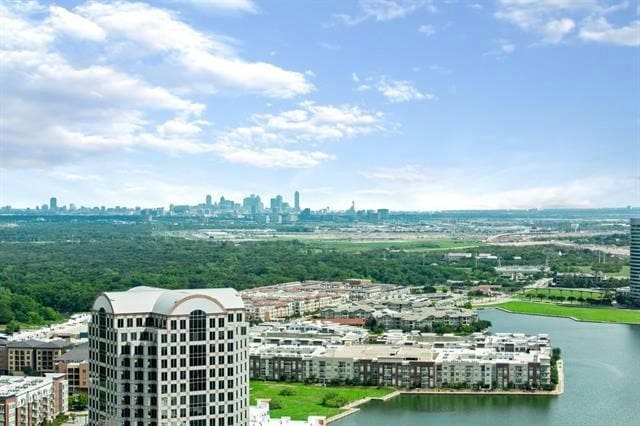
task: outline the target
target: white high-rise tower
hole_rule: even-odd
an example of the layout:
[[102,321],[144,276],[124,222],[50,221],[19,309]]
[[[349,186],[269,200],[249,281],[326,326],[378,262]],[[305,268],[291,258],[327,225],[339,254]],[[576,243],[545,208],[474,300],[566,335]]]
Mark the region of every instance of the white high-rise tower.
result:
[[635,303],[640,305],[640,218],[632,218],[630,222],[631,227],[630,242],[630,282],[631,296]]
[[248,329],[243,302],[238,292],[232,289],[169,290],[147,287],[137,287],[125,292],[101,293],[94,302],[89,330],[90,352],[89,423],[95,426],[160,426],[164,425],[195,426],[248,426],[249,383],[247,335]]

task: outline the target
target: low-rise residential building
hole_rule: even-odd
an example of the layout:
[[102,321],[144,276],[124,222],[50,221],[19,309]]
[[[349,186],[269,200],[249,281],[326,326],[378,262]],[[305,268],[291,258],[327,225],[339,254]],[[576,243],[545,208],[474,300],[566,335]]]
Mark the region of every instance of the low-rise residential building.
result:
[[67,378],[69,394],[73,394],[81,392],[87,392],[89,384],[89,346],[87,342],[68,351],[60,357],[56,359],[56,368],[57,372],[65,374]]
[[473,310],[458,308],[434,308],[428,307],[407,312],[385,311],[373,314],[375,319],[387,329],[417,330],[421,330],[426,328],[430,329],[436,324],[442,324],[456,327],[464,325],[468,325],[478,320],[478,315]]
[[392,328],[408,330],[422,330],[426,328],[430,328],[437,323],[454,326],[467,325],[478,320],[477,314],[471,310],[446,306],[434,305],[434,301],[428,296],[404,296],[402,297],[374,298],[369,300],[339,304],[325,308],[321,312],[321,316],[326,319],[364,319],[375,318],[378,323],[388,329]]
[[44,373],[56,371],[54,360],[58,358],[69,349],[73,347],[73,343],[69,341],[60,339],[43,341],[30,339],[22,341],[12,341],[7,344],[7,369],[10,374],[24,374],[24,372],[35,372]]
[[339,324],[318,320],[297,320],[286,323],[282,323],[270,322],[251,327],[250,332],[250,345],[255,346],[265,344],[284,346],[326,346],[334,344],[364,343],[368,338],[369,334],[367,330],[361,327]]
[[477,333],[468,338],[451,337],[443,339],[433,336],[430,342],[409,339],[402,344],[351,344],[326,346],[305,346],[265,344],[251,347],[250,364],[250,376],[255,379],[305,381],[362,384],[411,388],[430,388],[463,386],[484,388],[533,387],[546,386],[551,383],[550,371],[551,349],[549,338],[545,335],[527,336],[520,334],[510,334],[488,335]]
[[250,318],[255,321],[268,321],[293,317],[320,311],[324,308],[349,301],[356,301],[379,297],[385,297],[410,294],[410,288],[406,286],[372,283],[368,280],[360,279],[349,279],[339,282],[317,281],[291,282],[256,288],[242,291],[241,294],[246,306]]
[[67,387],[67,382],[63,374],[49,373],[42,377],[0,376],[0,424],[4,426],[39,426],[52,420],[60,414],[64,413],[68,410]]

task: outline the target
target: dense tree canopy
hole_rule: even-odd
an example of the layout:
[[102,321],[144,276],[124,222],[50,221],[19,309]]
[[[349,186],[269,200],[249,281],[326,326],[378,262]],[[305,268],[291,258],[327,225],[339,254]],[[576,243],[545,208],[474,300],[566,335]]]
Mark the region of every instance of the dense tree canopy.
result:
[[[60,319],[58,312],[71,313],[89,309],[94,298],[101,291],[117,291],[140,285],[174,288],[230,287],[241,289],[281,282],[304,280],[337,280],[356,277],[382,282],[422,286],[431,286],[451,280],[469,284],[473,281],[494,284],[514,284],[495,273],[495,262],[480,262],[476,265],[472,258],[450,263],[443,261],[443,251],[424,251],[377,249],[350,250],[328,249],[319,243],[295,241],[249,242],[239,243],[169,237],[157,224],[135,223],[120,223],[112,221],[67,222],[47,223],[32,222],[15,226],[0,226],[0,324],[6,324],[12,321],[30,324],[38,324]],[[488,247],[484,249],[499,256],[504,264],[543,264],[550,249],[539,248]],[[552,266],[558,270],[577,264],[596,265],[595,254],[578,250],[566,250],[561,256],[551,256]],[[618,267],[623,261],[608,260],[610,269]],[[522,259],[512,260],[516,254]]]

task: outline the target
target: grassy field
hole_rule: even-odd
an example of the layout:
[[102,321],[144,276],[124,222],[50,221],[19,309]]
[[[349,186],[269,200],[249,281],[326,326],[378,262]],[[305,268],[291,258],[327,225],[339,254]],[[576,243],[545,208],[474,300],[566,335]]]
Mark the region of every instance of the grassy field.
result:
[[568,305],[559,305],[543,303],[527,302],[505,302],[505,303],[493,305],[515,313],[536,314],[548,316],[568,317],[572,317],[579,320],[590,321],[635,324],[640,324],[640,310],[621,309],[601,307],[579,307]]
[[323,241],[319,240],[314,241],[306,240],[305,242],[318,248],[343,251],[358,252],[370,250],[381,249],[401,250],[415,252],[463,249],[473,248],[480,246],[480,242],[441,239],[420,241],[416,240],[355,240],[327,240]]
[[630,270],[630,266],[628,265],[623,265],[621,269],[621,271],[613,273],[607,273],[608,276],[614,277],[618,277],[629,278]]
[[576,290],[544,289],[536,289],[527,291],[524,295],[522,294],[517,295],[518,298],[523,299],[527,299],[525,295],[531,294],[535,295],[540,294],[547,296],[549,295],[556,296],[562,296],[566,298],[572,296],[577,298],[582,297],[586,299],[595,299],[597,300],[601,298],[601,291],[595,290],[592,291]]
[[[617,272],[607,272],[606,275],[612,277],[617,277],[628,278],[630,271],[630,265],[622,265],[621,270]],[[587,273],[594,273],[592,266],[573,266],[570,268],[576,272]]]
[[[326,407],[322,405],[323,396],[331,391],[343,396],[349,403],[367,397],[380,397],[392,392],[394,389],[387,388],[342,386],[338,387],[314,385],[308,385],[297,383],[287,383],[273,382],[251,381],[250,397],[252,406],[257,399],[270,399],[279,403],[282,408],[270,410],[272,419],[284,416],[288,416],[296,420],[305,420],[311,415],[316,415],[330,417],[341,412],[339,408]],[[292,395],[287,396],[279,394],[285,389],[290,390]]]

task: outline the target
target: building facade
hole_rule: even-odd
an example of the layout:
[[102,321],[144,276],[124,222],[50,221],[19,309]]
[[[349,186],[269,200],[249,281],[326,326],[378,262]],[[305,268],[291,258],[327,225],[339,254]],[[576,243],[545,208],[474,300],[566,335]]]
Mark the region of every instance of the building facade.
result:
[[31,372],[46,373],[56,372],[55,360],[73,346],[71,342],[59,339],[49,341],[31,340],[17,341],[9,342],[6,347],[7,365],[7,369],[10,374],[18,375]]
[[630,257],[630,295],[636,304],[640,305],[640,218],[632,218],[630,222],[631,226]]
[[85,343],[67,352],[60,357],[56,359],[56,370],[60,373],[64,373],[67,377],[68,382],[69,394],[75,394],[81,392],[87,392],[89,380],[89,356],[88,343]]
[[411,345],[366,344],[336,345],[326,347],[312,346],[277,345],[269,344],[252,347],[250,359],[250,374],[253,379],[284,381],[307,381],[323,383],[345,383],[412,388],[433,388],[459,386],[491,388],[528,387],[543,387],[551,384],[551,347],[547,336],[504,335],[497,337],[480,335],[473,341],[434,342],[429,344]]
[[168,290],[145,287],[137,287],[125,292],[102,293],[94,302],[89,330],[90,381],[89,386],[89,421],[92,426],[243,426],[248,424],[249,381],[247,337],[248,331],[244,306],[239,294],[233,289]]
[[63,374],[48,373],[43,377],[0,376],[0,424],[4,426],[39,426],[52,420],[60,414],[64,413],[68,410],[67,387],[67,382]]

